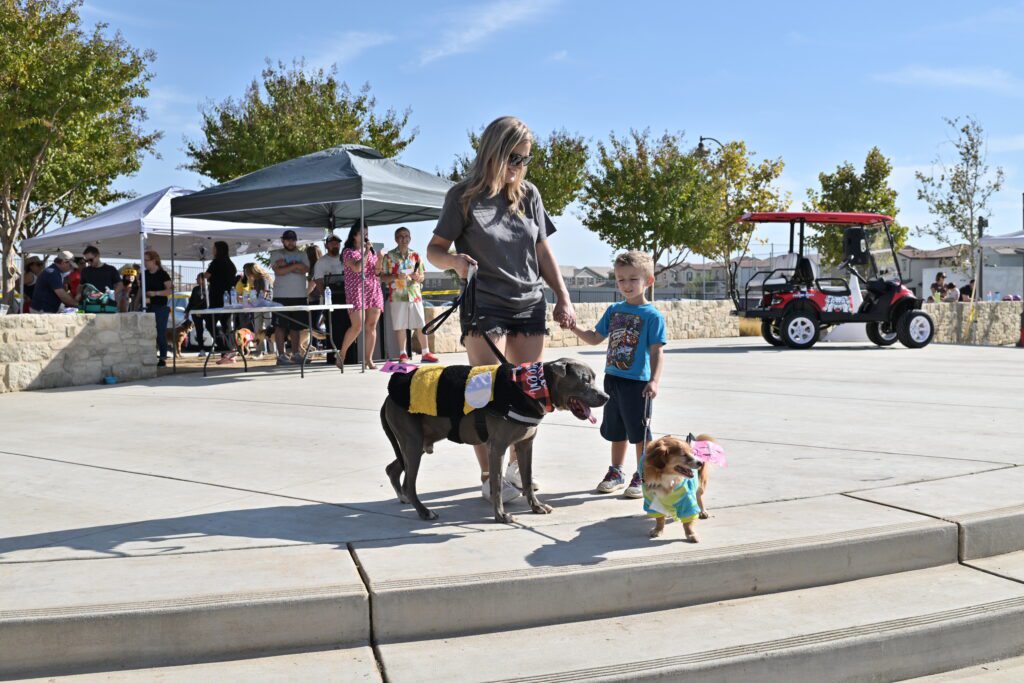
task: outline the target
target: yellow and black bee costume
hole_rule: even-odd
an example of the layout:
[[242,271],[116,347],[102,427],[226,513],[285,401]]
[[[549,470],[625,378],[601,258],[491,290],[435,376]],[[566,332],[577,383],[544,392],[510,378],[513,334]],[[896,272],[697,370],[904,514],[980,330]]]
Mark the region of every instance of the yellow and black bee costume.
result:
[[[553,409],[545,385],[542,400],[524,393],[521,382],[517,382],[517,375],[527,369],[511,364],[483,366],[425,366],[408,373],[393,373],[389,381],[388,394],[391,399],[411,413],[449,418],[453,422],[447,438],[460,443],[459,425],[463,417],[473,413],[477,431],[483,442],[487,440],[485,413],[490,413],[523,425],[532,426],[539,424],[545,414]],[[543,376],[543,367],[539,365],[537,369]]]

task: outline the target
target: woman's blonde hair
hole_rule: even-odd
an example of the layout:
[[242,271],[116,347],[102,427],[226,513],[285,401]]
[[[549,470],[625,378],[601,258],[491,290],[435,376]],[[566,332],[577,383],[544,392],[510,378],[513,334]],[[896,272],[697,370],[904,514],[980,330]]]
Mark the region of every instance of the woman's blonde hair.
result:
[[521,166],[521,171],[512,183],[505,184],[505,176],[509,157],[515,147],[526,141],[533,142],[534,138],[526,124],[516,117],[506,116],[494,120],[486,128],[480,138],[476,156],[467,173],[466,177],[460,184],[464,189],[461,201],[464,216],[468,219],[471,203],[482,195],[488,198],[496,196],[503,189],[510,208],[513,212],[519,211],[525,191],[523,183],[526,173],[526,166]]

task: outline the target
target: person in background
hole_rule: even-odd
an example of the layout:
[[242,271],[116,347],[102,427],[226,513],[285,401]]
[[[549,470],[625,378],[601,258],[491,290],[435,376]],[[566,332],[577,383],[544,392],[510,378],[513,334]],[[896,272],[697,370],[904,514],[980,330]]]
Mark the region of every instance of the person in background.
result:
[[[283,248],[271,251],[269,257],[275,276],[273,301],[279,303],[283,306],[307,305],[307,284],[306,275],[309,271],[309,264],[307,254],[297,248],[297,236],[294,230],[284,230],[281,239]],[[275,342],[277,349],[277,363],[281,365],[302,362],[300,350],[300,333],[306,326],[302,321],[303,314],[293,313],[275,313],[273,317],[275,330]],[[291,358],[286,354],[285,345],[286,331],[291,344]]]
[[121,286],[120,293],[118,297],[118,306],[120,312],[141,311],[141,298],[139,294],[139,269],[137,265],[133,264],[123,266],[120,271],[121,281]]
[[[313,275],[317,295],[322,297],[327,286],[328,276],[333,276],[328,280],[334,283],[331,287],[332,303],[336,305],[346,303],[346,297],[345,288],[341,281],[337,281],[337,275],[344,279],[345,267],[340,257],[342,242],[341,237],[332,232],[325,240],[326,253],[316,261],[313,271]],[[333,346],[338,349],[342,347],[346,332],[350,326],[349,316],[344,309],[330,311],[330,328]],[[327,364],[337,364],[337,359],[336,353],[328,353],[326,357]]]
[[168,343],[166,334],[170,310],[168,303],[169,298],[172,294],[171,276],[162,268],[159,254],[153,250],[146,250],[144,254],[145,280],[145,298],[146,311],[154,313],[156,321],[157,342],[159,350],[158,368],[166,366],[166,359],[168,351]]
[[101,294],[109,288],[115,295],[115,300],[120,300],[124,285],[121,276],[116,268],[101,261],[99,249],[95,246],[89,245],[82,251],[86,265],[81,274],[81,285],[93,285]]
[[951,282],[946,284],[945,290],[942,301],[951,303],[960,302],[960,292],[953,282]]
[[23,276],[24,284],[16,283],[18,289],[24,288],[24,300],[22,308],[22,313],[29,313],[31,309],[31,302],[33,294],[34,286],[40,273],[44,270],[44,263],[38,256],[31,256],[26,259],[26,271]]
[[[190,312],[204,310],[210,307],[206,297],[205,288],[205,277],[203,273],[198,273],[196,280],[196,284],[191,293],[184,312],[185,316],[189,316]],[[207,316],[197,315],[192,318],[194,326],[197,342],[200,348],[198,353],[198,357],[205,357],[208,352],[205,343],[205,329],[208,320]]]
[[930,286],[930,293],[927,301],[933,302],[937,302],[941,301],[941,296],[940,287],[937,282],[933,282]]
[[[225,294],[234,286],[237,270],[229,255],[229,245],[223,241],[216,241],[214,245],[214,254],[206,273],[208,288],[209,304],[211,308],[219,308],[223,306]],[[233,347],[228,337],[230,326],[230,315],[224,314],[210,317],[211,332],[214,336],[216,347],[223,352],[229,351]],[[215,329],[219,322],[221,331],[218,336]]]
[[975,280],[971,279],[968,284],[960,288],[960,302],[969,302],[973,299]]
[[[250,262],[243,265],[243,275],[240,282],[242,289],[238,296],[260,299],[258,298],[270,299],[270,286],[271,276],[255,262]],[[259,312],[246,315],[246,326],[254,332],[265,330],[270,326],[270,315]],[[261,347],[256,350],[256,357],[262,356],[266,349]]]
[[[383,308],[383,294],[377,272],[378,255],[369,240],[365,224],[358,218],[352,225],[342,253],[342,259],[345,265],[345,280],[346,302],[354,307],[349,312],[351,327],[346,331],[340,351],[338,363],[342,363],[351,344],[356,341],[362,329],[364,310],[366,328],[364,354],[367,369],[377,369],[372,359],[376,341],[377,324]],[[366,248],[364,259],[364,243]]]
[[937,302],[941,302],[945,294],[946,286],[945,279],[946,281],[946,276],[944,272],[941,271],[936,274],[932,289],[933,294],[932,295],[933,301]]
[[64,280],[65,276],[74,269],[73,254],[68,251],[60,251],[55,257],[53,263],[42,271],[34,283],[30,313],[59,313],[62,302],[67,308],[75,308],[77,304],[74,298],[68,293]]
[[323,256],[323,252],[318,245],[310,244],[304,249],[309,263],[309,270],[307,274],[307,300],[312,301],[316,300],[318,294],[318,290],[314,280],[315,266],[319,259]]
[[410,250],[411,234],[407,228],[401,227],[395,231],[396,248],[386,253],[381,261],[380,272],[381,280],[387,285],[390,316],[395,335],[399,362],[408,362],[412,353],[411,347],[406,353],[407,332],[413,329],[420,343],[422,363],[434,363],[439,360],[430,352],[427,336],[421,331],[425,323],[424,309],[422,299],[422,284],[425,278],[425,268],[422,260],[417,252]]
[[74,268],[68,276],[66,280],[67,288],[72,297],[77,301],[80,301],[80,294],[79,292],[83,267],[84,269],[86,263],[84,257],[74,257]]

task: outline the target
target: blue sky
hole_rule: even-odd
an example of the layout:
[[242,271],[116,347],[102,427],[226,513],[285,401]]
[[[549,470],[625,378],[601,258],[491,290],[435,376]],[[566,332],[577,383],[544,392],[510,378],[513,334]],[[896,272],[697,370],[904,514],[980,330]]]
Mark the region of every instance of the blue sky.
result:
[[[873,144],[892,160],[901,221],[912,226],[928,223],[930,215],[916,197],[915,170],[929,170],[936,155],[951,156],[944,116],[975,115],[989,134],[989,163],[1004,167],[1007,182],[993,203],[992,233],[1022,230],[1024,55],[1018,45],[1024,26],[1024,3],[954,2],[733,2],[729,3],[661,2],[630,3],[563,0],[356,3],[303,0],[297,2],[160,0],[89,0],[81,11],[86,22],[103,21],[122,31],[132,45],[157,51],[149,108],[152,126],[166,131],[157,158],[147,158],[140,173],[117,183],[142,194],[172,184],[197,188],[210,181],[176,167],[184,162],[183,137],[199,137],[199,104],[240,95],[268,59],[304,58],[312,65],[338,64],[341,77],[355,87],[369,81],[381,107],[410,108],[419,136],[401,157],[404,162],[429,170],[448,167],[455,154],[467,151],[466,133],[505,113],[520,116],[541,136],[559,127],[598,140],[633,127],[684,132],[694,145],[699,135],[743,140],[761,156],[782,157],[787,165],[781,182],[798,207],[819,174],[849,159],[859,166]],[[581,225],[570,207],[553,244],[561,264],[607,264],[610,250]],[[425,246],[431,225],[413,225],[414,249]],[[911,244],[928,248],[936,243],[911,235]],[[785,241],[780,232],[765,235],[778,245]]]

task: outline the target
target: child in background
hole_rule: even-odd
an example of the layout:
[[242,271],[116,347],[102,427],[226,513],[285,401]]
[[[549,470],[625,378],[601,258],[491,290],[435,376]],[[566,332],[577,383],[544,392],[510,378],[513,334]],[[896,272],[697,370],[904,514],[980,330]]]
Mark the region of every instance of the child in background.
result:
[[[594,345],[609,339],[603,389],[611,398],[604,408],[600,434],[611,443],[611,465],[596,491],[608,494],[623,489],[626,498],[643,498],[643,492],[639,463],[643,455],[643,443],[650,438],[646,410],[647,400],[656,397],[662,369],[662,347],[667,342],[664,316],[645,298],[645,290],[654,284],[654,264],[650,255],[640,251],[629,251],[615,258],[614,269],[618,289],[625,299],[609,307],[593,330],[582,330],[573,325],[572,330],[583,342]],[[635,444],[637,466],[628,485],[625,480],[624,467],[628,444]]]

